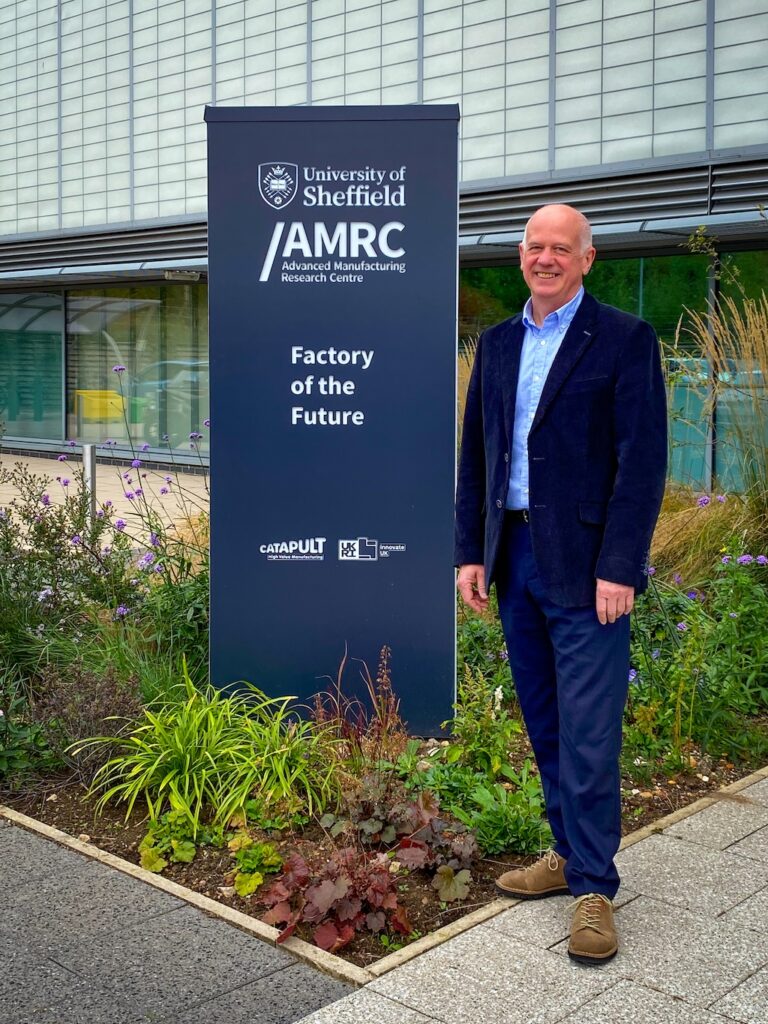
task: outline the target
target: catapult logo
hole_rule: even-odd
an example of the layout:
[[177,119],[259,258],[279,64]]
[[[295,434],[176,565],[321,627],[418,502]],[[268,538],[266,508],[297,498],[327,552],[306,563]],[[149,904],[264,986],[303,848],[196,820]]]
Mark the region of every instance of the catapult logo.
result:
[[264,543],[259,546],[259,551],[269,561],[304,561],[311,560],[320,561],[324,560],[324,549],[327,538],[323,537],[275,541],[268,543]]
[[258,164],[258,177],[259,191],[263,200],[274,209],[279,210],[290,204],[297,194],[299,169],[297,164],[285,162],[271,162]]

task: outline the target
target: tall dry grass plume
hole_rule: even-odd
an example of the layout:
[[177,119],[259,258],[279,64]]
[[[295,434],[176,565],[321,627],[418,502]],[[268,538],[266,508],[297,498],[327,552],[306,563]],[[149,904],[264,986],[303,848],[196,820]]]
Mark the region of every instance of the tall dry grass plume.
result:
[[708,379],[701,385],[704,399],[704,415],[714,420],[721,466],[726,460],[739,469],[743,485],[744,517],[742,525],[748,544],[763,546],[768,542],[768,297],[764,292],[754,299],[743,294],[721,297],[704,313],[689,312],[689,322],[679,330],[686,348],[693,342],[709,365]]
[[458,416],[458,442],[460,446],[466,402],[467,391],[478,343],[478,336],[466,340],[460,348],[458,353],[457,370],[457,394]]

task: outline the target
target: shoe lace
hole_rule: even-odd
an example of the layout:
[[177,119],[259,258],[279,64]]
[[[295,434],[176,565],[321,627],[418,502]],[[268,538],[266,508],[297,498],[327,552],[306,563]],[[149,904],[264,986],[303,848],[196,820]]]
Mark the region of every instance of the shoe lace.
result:
[[552,847],[544,852],[540,858],[523,869],[525,871],[531,871],[538,867],[542,861],[546,861],[546,864],[549,870],[553,871],[557,871],[559,864],[559,859]]
[[612,907],[611,900],[602,894],[592,893],[581,896],[570,905],[575,908],[575,914],[579,917],[578,927],[601,931],[601,912],[604,906]]

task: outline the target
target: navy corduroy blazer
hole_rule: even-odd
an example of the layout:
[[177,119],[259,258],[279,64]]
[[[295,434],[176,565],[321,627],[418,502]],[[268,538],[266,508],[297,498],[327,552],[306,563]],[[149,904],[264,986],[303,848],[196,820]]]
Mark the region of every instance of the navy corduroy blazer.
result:
[[[633,586],[638,594],[647,588],[648,553],[664,490],[667,459],[666,396],[658,344],[653,328],[642,320],[604,304],[585,294],[550,369],[528,437],[530,528],[537,571],[549,599],[564,607],[586,606],[594,602],[596,578]],[[467,396],[457,488],[455,565],[484,564],[487,586],[493,581],[507,494],[517,383],[524,329],[520,314],[486,330],[480,338]]]

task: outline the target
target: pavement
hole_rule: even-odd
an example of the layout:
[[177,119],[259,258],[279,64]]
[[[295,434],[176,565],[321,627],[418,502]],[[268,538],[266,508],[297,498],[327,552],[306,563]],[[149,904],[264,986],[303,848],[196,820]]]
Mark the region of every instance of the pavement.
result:
[[304,1015],[345,995],[352,987],[331,978],[293,956],[206,914],[169,894],[0,818],[0,1024],[255,1024],[291,1024]]
[[362,988],[329,977],[317,968],[166,893],[0,818],[0,1024],[266,1024],[648,1024],[768,1024],[768,769],[737,791],[735,786],[693,813],[682,812],[628,840],[616,859],[623,879],[615,913],[622,947],[613,962],[593,968],[575,964],[567,957],[570,897],[522,902],[383,973],[374,966]]

